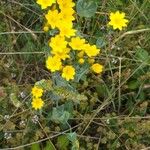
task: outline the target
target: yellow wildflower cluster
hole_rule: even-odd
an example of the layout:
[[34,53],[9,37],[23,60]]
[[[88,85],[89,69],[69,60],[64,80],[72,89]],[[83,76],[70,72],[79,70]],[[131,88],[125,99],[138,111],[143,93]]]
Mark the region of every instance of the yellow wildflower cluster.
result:
[[[75,79],[74,78],[76,73],[76,70],[73,64],[74,59],[77,62],[81,65],[85,63],[87,63],[91,66],[91,70],[96,73],[98,74],[102,72],[103,70],[103,66],[95,61],[94,57],[100,54],[100,49],[97,48],[96,45],[90,45],[85,39],[80,37],[76,35],[76,31],[73,26],[73,22],[75,19],[74,15],[75,13],[74,9],[75,3],[71,0],[37,0],[37,2],[41,7],[43,9],[47,9],[48,7],[50,8],[46,14],[45,15],[46,23],[43,29],[45,32],[49,31],[49,28],[58,30],[58,34],[53,37],[49,40],[49,46],[51,50],[49,55],[46,61],[46,68],[52,72],[60,71],[61,72],[61,76],[67,80],[67,81]],[[111,21],[107,24],[113,26],[113,29],[117,29],[122,30],[122,28],[127,26],[128,21],[125,17],[125,13],[121,13],[118,11],[114,12],[116,13],[110,13],[109,20]],[[32,106],[35,110],[43,108],[44,102],[41,98],[43,94],[43,89],[40,88],[36,86],[35,85],[32,89]]]
[[41,109],[43,107],[44,103],[45,102],[41,99],[41,95],[42,96],[44,91],[43,90],[43,89],[36,86],[35,85],[32,89],[32,92],[31,93],[33,98],[32,99],[32,103],[31,103],[33,108],[36,109],[34,110]]
[[[100,48],[99,50],[95,45],[90,45],[85,39],[78,36],[76,36],[76,31],[73,26],[73,22],[75,19],[74,15],[75,13],[74,9],[75,3],[71,0],[58,0],[49,2],[49,4],[43,0],[38,0],[37,3],[41,5],[42,8],[47,8],[48,6],[52,6],[51,7],[45,15],[46,21],[47,22],[44,28],[44,31],[48,31],[50,27],[52,29],[56,29],[60,32],[49,40],[49,46],[51,50],[50,53],[46,61],[46,68],[52,72],[60,71],[61,72],[61,76],[68,81],[74,79],[76,72],[76,70],[71,60],[78,59],[77,62],[81,65],[85,63],[85,62],[91,64],[92,66],[94,62],[93,60],[93,63],[89,63],[85,58],[89,57],[90,58],[97,56],[100,52]],[[99,69],[100,63],[99,66],[93,67],[90,69],[96,73],[101,73],[102,71],[102,66],[100,70],[100,67]],[[96,69],[91,69],[94,68]]]

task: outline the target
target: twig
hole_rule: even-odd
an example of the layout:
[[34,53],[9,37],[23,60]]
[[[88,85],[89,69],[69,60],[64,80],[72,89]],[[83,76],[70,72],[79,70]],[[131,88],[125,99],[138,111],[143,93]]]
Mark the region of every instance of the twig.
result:
[[150,150],[150,147],[145,148],[141,149],[142,150]]
[[148,28],[144,29],[136,30],[128,31],[124,33],[115,40],[112,45],[113,45],[127,35],[130,35],[144,32],[150,31],[150,28]]
[[35,51],[33,52],[4,52],[0,53],[0,55],[20,55],[29,54],[27,55],[34,54],[45,54],[45,52],[40,52],[42,51],[39,52]]
[[[31,34],[31,31],[12,31],[8,32],[0,32],[0,35],[15,34]],[[32,33],[36,34],[40,34],[45,32],[43,31],[32,31]]]

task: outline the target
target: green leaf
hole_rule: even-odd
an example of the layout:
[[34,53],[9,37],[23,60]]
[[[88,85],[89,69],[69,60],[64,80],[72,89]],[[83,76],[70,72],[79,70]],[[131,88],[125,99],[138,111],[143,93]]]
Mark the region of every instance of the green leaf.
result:
[[75,82],[77,82],[77,83],[81,80],[85,80],[86,78],[86,74],[89,70],[89,65],[85,63],[86,64],[81,65],[83,66],[77,65],[76,68],[76,73]]
[[33,144],[31,147],[31,150],[40,150],[40,146],[39,143],[35,143],[37,144]]
[[21,106],[21,103],[18,99],[15,93],[11,93],[10,95],[10,99],[14,106],[18,108],[19,107]]
[[51,120],[57,123],[59,123],[66,124],[66,123],[70,117],[70,113],[64,110],[64,106],[60,106],[56,108],[56,107],[53,108],[52,113]]
[[67,150],[67,146],[69,145],[69,140],[66,135],[63,135],[59,136],[57,140],[57,144],[59,148],[59,149],[63,150]]
[[43,79],[35,83],[35,86],[37,86],[45,90],[51,90],[52,88],[52,81],[51,80],[47,80]]
[[64,87],[56,87],[53,92],[55,94],[59,96],[64,99],[71,100],[76,103],[80,103],[80,101],[84,101],[88,99],[87,98],[85,95],[77,93],[78,92],[71,91],[67,89]]
[[78,15],[82,17],[87,17],[88,18],[94,16],[94,14],[95,14],[97,9],[97,5],[96,1],[88,0],[78,0],[77,3],[76,7]]
[[46,147],[45,145],[44,150],[56,150],[54,147],[54,146],[51,141],[47,141],[46,143]]
[[150,57],[149,56],[148,52],[145,50],[141,48],[138,48],[135,55],[136,58],[142,61],[148,61]]
[[61,77],[59,73],[53,73],[52,76],[52,80],[54,84],[55,82],[55,86],[59,87],[57,86],[61,87],[65,87],[66,88],[67,87],[69,89],[73,89],[73,88],[69,83],[68,81]]
[[128,83],[128,88],[132,90],[137,89],[139,86],[140,85],[138,80],[133,80]]
[[70,113],[71,114],[73,114],[73,110],[74,110],[73,106],[73,102],[71,101],[67,102],[64,104],[64,109]]
[[101,97],[105,97],[109,95],[110,88],[109,90],[108,88],[105,84],[101,84],[96,86],[96,90],[99,96]]
[[77,140],[77,136],[75,132],[71,133],[69,133],[67,134],[67,138],[72,142],[76,141]]
[[105,39],[103,37],[99,37],[96,42],[96,46],[99,48],[101,48],[105,46],[106,44]]

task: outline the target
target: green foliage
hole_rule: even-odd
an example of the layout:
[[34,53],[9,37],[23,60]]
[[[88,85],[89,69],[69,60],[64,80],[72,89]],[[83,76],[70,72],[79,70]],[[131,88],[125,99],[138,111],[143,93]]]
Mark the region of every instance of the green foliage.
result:
[[38,87],[43,89],[46,90],[50,90],[48,91],[52,90],[52,81],[51,80],[47,80],[43,79],[35,83],[35,86],[39,86]]
[[71,133],[68,133],[67,136],[70,141],[71,141],[72,145],[72,146],[71,150],[79,150],[79,143],[77,139],[77,136],[75,132]]
[[102,37],[98,37],[97,41],[96,42],[96,46],[99,48],[103,48],[106,44],[105,39]]
[[95,14],[97,9],[97,5],[96,1],[92,0],[78,0],[77,3],[76,7],[78,15],[80,15],[82,17],[87,17],[88,18],[94,16],[94,14]]
[[54,88],[54,93],[60,96],[61,98],[71,100],[77,103],[80,103],[80,101],[84,101],[88,99],[87,98],[85,95],[76,93],[76,92],[65,89],[67,88],[61,87],[56,88],[58,87]]
[[69,146],[69,141],[66,135],[62,135],[57,138],[57,142],[58,148],[63,150],[67,150],[68,144]]
[[40,150],[40,144],[38,142],[37,144],[33,144],[31,147],[31,150]]
[[46,143],[46,147],[45,145],[44,150],[55,150],[54,146],[53,146],[52,142],[48,141]]
[[70,117],[70,113],[66,111],[65,111],[63,106],[60,106],[56,108],[53,108],[52,113],[51,120],[57,123],[59,123],[66,124]]
[[16,95],[16,93],[11,93],[10,95],[10,99],[15,107],[20,107],[21,105],[21,104]]
[[133,80],[128,83],[128,88],[132,90],[137,89],[140,85],[139,81],[137,80]]
[[147,62],[149,60],[150,62],[150,58],[149,53],[145,50],[141,48],[138,48],[136,52],[135,57],[139,60]]

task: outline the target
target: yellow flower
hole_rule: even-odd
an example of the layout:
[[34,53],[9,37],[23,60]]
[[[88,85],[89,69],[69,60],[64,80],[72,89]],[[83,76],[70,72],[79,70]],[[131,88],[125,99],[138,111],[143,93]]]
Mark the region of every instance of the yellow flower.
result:
[[61,20],[65,22],[72,22],[74,19],[75,21],[75,19],[73,15],[74,13],[74,9],[70,8],[62,10],[59,14]]
[[81,39],[80,37],[73,37],[72,39],[71,37],[71,42],[69,42],[69,44],[73,50],[82,50],[85,43],[85,39]]
[[36,109],[34,110],[41,109],[43,107],[44,103],[44,101],[40,98],[33,98],[32,103],[32,108]]
[[92,45],[92,46],[89,44],[85,44],[84,46],[84,50],[86,54],[90,57],[92,57],[98,55],[100,51],[100,49],[97,49],[95,45]]
[[33,97],[37,98],[41,97],[43,93],[43,89],[36,86],[35,85],[32,89],[32,92],[31,92],[33,96]]
[[82,64],[86,61],[82,58],[81,58],[77,61],[81,64]]
[[118,28],[120,30],[122,30],[122,28],[127,26],[128,20],[123,18],[125,18],[125,13],[121,12],[123,13],[121,13],[118,11],[114,13],[110,13],[110,22],[107,24],[113,26],[113,29],[117,29]]
[[59,3],[59,8],[62,10],[69,8],[71,8],[75,6],[75,3],[71,1],[73,0],[57,0],[58,5]]
[[41,5],[42,10],[43,9],[46,9],[47,7],[53,5],[51,4],[55,3],[56,0],[37,0],[37,4]]
[[97,63],[96,63],[92,65],[91,69],[96,73],[101,73],[103,70],[103,66]]
[[65,49],[67,45],[67,41],[65,41],[65,37],[58,35],[54,36],[56,37],[52,37],[50,42],[49,45],[52,49],[54,51],[61,52]]
[[46,18],[48,23],[51,27],[52,28],[54,29],[55,28],[58,26],[60,20],[58,11],[56,10],[51,11],[53,10],[49,10],[47,14],[45,15],[45,19]]
[[60,28],[60,35],[62,36],[66,36],[64,37],[70,38],[71,36],[75,36],[76,30],[71,27],[67,26],[62,26],[64,27]]
[[60,29],[65,28],[63,27],[72,28],[73,26],[73,22],[71,21],[75,20],[75,19],[73,15],[74,14],[74,10],[71,8],[66,8],[68,9],[63,9],[59,14],[58,19],[59,17],[59,20],[57,24],[57,28]]
[[71,51],[70,50],[69,48],[64,48],[66,49],[62,49],[64,50],[60,52],[58,51],[54,51],[54,50],[50,52],[56,56],[54,57],[58,57],[56,58],[64,60],[67,58],[70,58],[70,55],[67,54]]
[[60,70],[62,68],[62,64],[61,60],[54,56],[54,57],[49,56],[46,61],[46,65],[47,69],[48,69],[52,72],[53,72]]
[[75,71],[74,67],[68,65],[69,66],[65,66],[63,69],[62,73],[62,77],[66,79],[68,82],[70,79],[74,79]]

